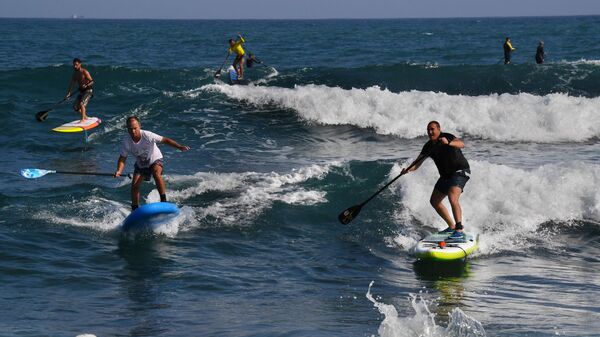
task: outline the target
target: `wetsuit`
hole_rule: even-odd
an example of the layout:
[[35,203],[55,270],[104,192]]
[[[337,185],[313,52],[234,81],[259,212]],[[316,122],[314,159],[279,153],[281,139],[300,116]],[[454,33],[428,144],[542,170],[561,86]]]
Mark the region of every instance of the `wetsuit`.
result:
[[[257,59],[253,56],[249,57],[251,58],[246,59],[246,65],[249,69],[250,68],[252,67],[254,63],[260,64],[263,62]],[[250,55],[252,55],[251,53]]]
[[539,45],[537,48],[535,58],[537,64],[541,64],[544,63],[545,52],[544,51],[544,47],[543,45]]

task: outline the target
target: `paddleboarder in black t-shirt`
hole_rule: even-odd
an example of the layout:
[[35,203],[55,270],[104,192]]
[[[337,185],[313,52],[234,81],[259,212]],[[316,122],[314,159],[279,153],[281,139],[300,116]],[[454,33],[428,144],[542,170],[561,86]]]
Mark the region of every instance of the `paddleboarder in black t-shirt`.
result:
[[544,47],[544,43],[543,41],[539,41],[538,48],[537,46],[535,58],[537,64],[543,64],[544,62],[545,54]]
[[[439,171],[440,177],[434,187],[430,200],[431,204],[437,212],[445,221],[449,227],[441,232],[448,233],[452,233],[450,237],[457,240],[464,239],[462,220],[462,211],[459,203],[459,199],[466,183],[469,179],[470,169],[469,165],[461,150],[464,146],[464,142],[460,139],[449,133],[442,133],[440,125],[437,121],[430,121],[427,126],[427,132],[429,140],[423,147],[422,151],[411,165],[402,170],[402,174],[417,170],[427,157],[431,157]],[[453,218],[450,217],[447,209],[442,202],[447,195],[452,209]]]

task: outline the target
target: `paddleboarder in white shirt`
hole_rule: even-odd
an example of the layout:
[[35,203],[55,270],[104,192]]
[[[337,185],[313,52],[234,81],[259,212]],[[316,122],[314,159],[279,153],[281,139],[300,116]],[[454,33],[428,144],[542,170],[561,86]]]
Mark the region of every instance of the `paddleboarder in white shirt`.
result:
[[163,169],[162,154],[156,144],[161,143],[169,145],[182,151],[188,151],[190,147],[178,144],[177,142],[169,138],[161,136],[149,131],[141,130],[139,120],[135,115],[127,118],[127,129],[129,136],[124,137],[120,150],[120,155],[114,176],[118,177],[122,174],[128,155],[132,154],[136,159],[132,181],[131,194],[132,205],[131,205],[132,211],[139,207],[139,190],[142,180],[150,181],[150,176],[154,177],[155,182],[159,193],[161,202],[166,202],[166,188],[162,175]]

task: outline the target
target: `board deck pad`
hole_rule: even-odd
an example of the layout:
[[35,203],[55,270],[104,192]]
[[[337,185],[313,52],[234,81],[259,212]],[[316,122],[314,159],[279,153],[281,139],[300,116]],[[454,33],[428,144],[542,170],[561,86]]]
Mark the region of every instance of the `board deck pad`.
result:
[[436,243],[439,242],[444,241],[449,238],[449,236],[453,233],[449,232],[451,233],[436,233],[429,235],[421,240],[421,241],[426,242],[432,242]]
[[52,129],[52,131],[59,132],[67,133],[80,132],[86,131],[94,128],[98,126],[101,122],[100,118],[94,117],[88,117],[83,123],[78,120],[73,121],[62,125]]

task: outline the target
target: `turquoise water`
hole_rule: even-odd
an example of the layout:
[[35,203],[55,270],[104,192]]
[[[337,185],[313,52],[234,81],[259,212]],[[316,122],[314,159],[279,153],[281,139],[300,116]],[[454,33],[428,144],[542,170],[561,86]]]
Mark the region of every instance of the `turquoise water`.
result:
[[[0,19],[0,74],[0,226],[0,331],[7,336],[74,336],[84,333],[107,336],[595,336],[600,330],[598,255],[600,251],[600,144],[600,49],[594,42],[600,32],[599,17],[443,19],[429,20],[229,21],[76,20]],[[411,249],[420,237],[444,227],[427,201],[438,174],[431,160],[371,201],[348,227],[337,223],[338,213],[366,199],[417,155],[425,141],[425,125],[434,118],[444,130],[463,137],[473,173],[461,199],[467,231],[480,236],[480,249],[466,264],[443,267],[416,264]],[[70,171],[113,172],[128,115],[140,116],[143,128],[174,139],[193,148],[183,153],[162,145],[169,200],[182,207],[182,218],[152,235],[126,236],[118,228],[129,212],[129,180],[53,174],[31,181],[18,176],[18,170],[29,167]],[[97,83],[88,114],[103,119],[85,144],[83,134],[56,134],[50,129],[78,117],[66,103],[55,108],[45,122],[36,122],[33,115],[61,100],[67,89],[73,56],[81,58]],[[240,31],[247,37],[247,49],[266,62],[247,71],[252,86],[230,86],[212,77],[225,57],[226,40]],[[511,66],[501,65],[503,40],[508,34],[516,48]],[[547,64],[534,65],[535,49],[540,38],[546,43]],[[144,203],[160,200],[150,182],[141,188]]]

